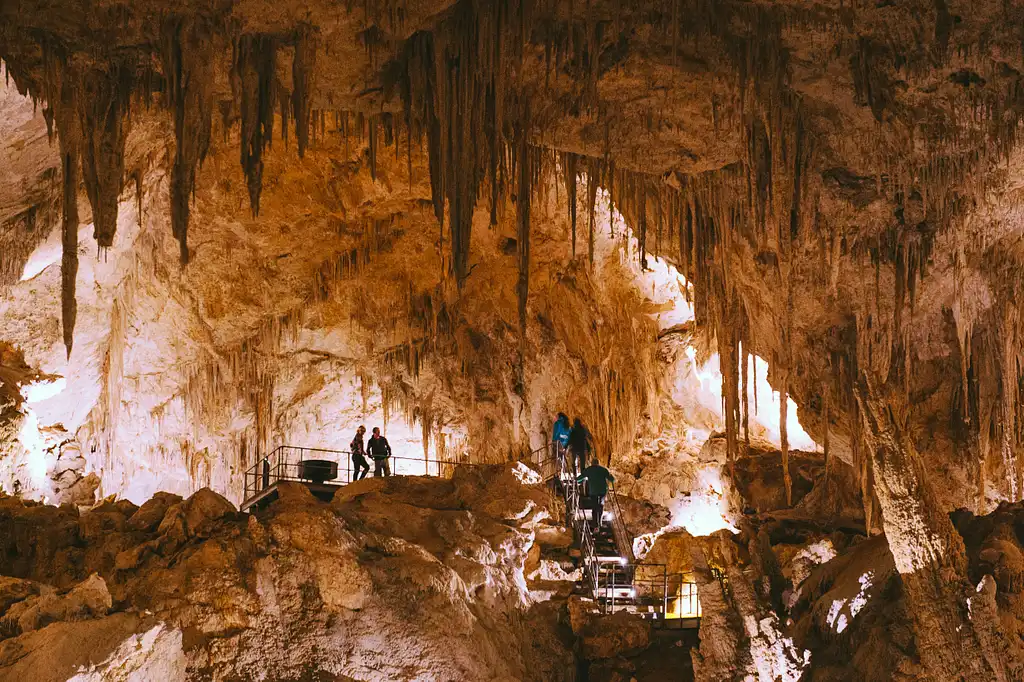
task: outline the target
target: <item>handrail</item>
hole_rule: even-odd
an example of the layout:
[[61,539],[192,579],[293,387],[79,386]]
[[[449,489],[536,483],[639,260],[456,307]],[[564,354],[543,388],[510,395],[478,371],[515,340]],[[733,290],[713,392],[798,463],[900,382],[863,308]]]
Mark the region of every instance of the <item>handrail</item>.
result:
[[605,499],[611,501],[608,505],[612,514],[612,526],[614,539],[621,555],[627,557],[628,563],[634,563],[635,557],[632,545],[633,537],[625,523],[625,519],[618,501],[614,484],[613,482]]
[[[590,525],[580,511],[581,487],[574,472],[569,471],[569,459],[555,457],[569,524],[576,535],[585,579],[593,598],[603,613],[612,613],[625,608],[636,608],[642,601],[652,608],[654,617],[663,621],[673,618],[699,617],[700,609],[695,582],[685,580],[683,573],[669,573],[666,564],[636,563],[632,548],[632,536],[629,532],[613,484],[606,499],[612,519],[612,530],[620,561],[613,563],[603,563],[597,555],[595,541]],[[624,600],[618,591],[629,587],[629,599]]]
[[[597,552],[596,538],[582,509],[582,491],[569,456],[558,456],[551,442],[520,457],[518,461],[526,460],[537,469],[543,480],[558,479],[565,504],[567,522],[577,539],[584,578],[590,593],[604,613],[613,613],[624,608],[634,608],[642,602],[657,619],[668,620],[672,603],[676,606],[674,618],[700,616],[700,607],[696,584],[681,573],[669,573],[665,564],[636,563],[632,545],[633,538],[625,521],[614,484],[610,486],[605,503],[611,516],[611,528],[618,556],[615,562],[602,561]],[[304,481],[298,469],[305,453],[327,453],[338,455],[338,476],[330,481],[336,485],[345,485],[353,480],[351,451],[314,447],[279,445],[244,472],[244,506],[277,481]],[[388,459],[397,462],[412,462],[422,467],[425,475],[451,475],[457,465],[481,466],[473,462],[392,456]],[[630,598],[624,600],[619,591],[628,587]],[[547,456],[534,457],[545,451]],[[554,465],[550,476],[548,467]]]
[[[243,473],[243,506],[251,499],[278,481],[304,481],[297,470],[306,453],[324,453],[337,455],[338,475],[330,482],[335,485],[343,485],[353,481],[353,471],[350,451],[315,447],[280,445],[259,459]],[[410,462],[423,469],[423,475],[434,476],[442,476],[442,471],[450,475],[456,466],[478,466],[478,463],[455,460],[445,460],[391,455],[387,458],[389,462]],[[371,462],[373,458],[367,455],[367,460]]]
[[[298,481],[302,479],[297,475],[289,475],[289,467],[299,467],[298,461],[292,462],[288,454],[296,451],[300,454],[296,459],[301,460],[304,453],[321,453],[337,455],[338,476],[332,480],[332,484],[346,484],[353,481],[351,451],[318,447],[279,445],[268,453],[257,458],[256,462],[243,473],[243,504],[269,486],[271,481],[290,480]],[[393,455],[388,458],[389,462],[410,462],[423,467],[424,475],[440,475],[445,468],[453,470],[455,466],[483,466],[481,463],[458,460],[447,460],[397,456]],[[533,456],[546,450],[546,446],[542,446],[517,459],[519,461],[528,460],[533,462]],[[542,475],[549,458],[540,458],[536,465]],[[372,460],[368,453],[367,459]]]

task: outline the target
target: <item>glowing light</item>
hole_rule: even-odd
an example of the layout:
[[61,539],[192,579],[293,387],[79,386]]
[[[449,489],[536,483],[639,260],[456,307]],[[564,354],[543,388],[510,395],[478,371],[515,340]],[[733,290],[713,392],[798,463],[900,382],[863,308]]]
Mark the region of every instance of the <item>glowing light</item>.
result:
[[685,528],[692,536],[704,536],[723,529],[727,529],[734,533],[738,532],[737,528],[731,524],[726,515],[727,510],[724,495],[724,486],[720,467],[712,464],[700,470],[696,478],[696,484],[689,495],[678,499],[672,506],[672,525]]
[[[781,446],[780,394],[772,389],[768,381],[768,363],[756,356],[751,355],[750,361],[753,365],[747,369],[752,380],[748,388],[748,404],[754,406],[755,384],[758,401],[757,409],[750,420],[760,425],[767,433],[768,438],[775,446]],[[798,419],[798,407],[790,397],[787,403],[787,435],[790,449],[813,451],[817,446],[814,440],[806,433]]]
[[57,395],[63,391],[66,387],[66,379],[59,378],[53,381],[34,382],[21,387],[21,392],[26,402],[32,404],[44,401]]
[[39,429],[38,418],[32,410],[27,410],[20,429],[18,438],[26,452],[26,467],[34,487],[39,488],[45,487],[47,482],[46,477],[47,470],[45,446],[45,442]]
[[[776,447],[781,447],[780,394],[772,389],[768,381],[768,363],[756,356],[751,355],[748,370],[748,404],[752,410],[749,421],[752,436],[762,438]],[[722,408],[722,378],[719,355],[714,353],[702,366],[697,362],[696,351],[691,345],[685,350],[689,372],[678,378],[673,397],[680,403],[683,395],[693,396],[703,407],[715,414],[721,424],[724,419]],[[812,451],[816,449],[816,443],[805,431],[799,421],[797,404],[788,397],[787,434],[790,449]],[[690,377],[695,378],[697,386],[692,383]]]

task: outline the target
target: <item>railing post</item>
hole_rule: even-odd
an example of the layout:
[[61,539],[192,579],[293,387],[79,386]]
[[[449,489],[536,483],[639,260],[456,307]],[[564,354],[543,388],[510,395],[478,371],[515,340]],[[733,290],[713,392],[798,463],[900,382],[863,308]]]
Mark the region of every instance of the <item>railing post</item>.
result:
[[611,578],[611,608],[610,613],[615,614],[616,584],[616,572],[614,567],[610,570]]
[[662,619],[667,621],[668,605],[668,593],[667,570],[666,566],[663,570],[663,602]]

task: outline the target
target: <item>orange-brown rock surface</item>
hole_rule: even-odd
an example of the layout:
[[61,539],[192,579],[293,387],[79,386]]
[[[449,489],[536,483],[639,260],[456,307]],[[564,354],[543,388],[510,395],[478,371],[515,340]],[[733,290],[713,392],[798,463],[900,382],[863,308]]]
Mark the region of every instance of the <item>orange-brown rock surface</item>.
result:
[[[1020,679],[1017,627],[991,627],[1014,608],[1016,558],[1006,508],[1024,498],[1020,187],[1024,7],[996,0],[532,2],[528,0],[335,3],[238,0],[210,3],[25,0],[0,4],[0,486],[8,494],[64,506],[25,506],[5,542],[10,574],[68,590],[98,572],[119,604],[109,571],[134,571],[175,543],[193,543],[209,520],[242,498],[242,472],[279,443],[344,448],[357,424],[381,425],[404,455],[497,462],[543,447],[558,409],[582,415],[624,492],[659,513],[632,520],[644,550],[656,545],[664,523],[691,531],[704,556],[690,561],[707,597],[698,678],[813,676],[817,653],[835,644],[798,588],[819,570],[842,578],[841,599],[855,599],[842,556],[870,549],[887,589],[899,582],[902,608],[876,618],[905,618],[915,647],[841,638],[835,651],[890,659],[875,672],[940,680]],[[118,611],[106,618],[105,650],[162,652],[195,649],[195,633]],[[202,554],[228,576],[242,550],[205,542]],[[804,607],[805,647],[788,630],[786,609]],[[45,609],[71,639],[81,627],[55,602]],[[350,608],[356,594],[329,594],[332,608]],[[534,580],[558,574],[532,557]]]
[[0,679],[66,680],[259,678],[296,679],[315,674],[379,680],[569,680],[574,667],[566,626],[559,626],[565,603],[539,600],[524,581],[524,563],[540,532],[558,524],[543,487],[520,484],[509,467],[459,468],[451,480],[416,477],[365,480],[343,489],[330,504],[316,501],[302,485],[285,483],[279,500],[257,515],[239,514],[225,499],[206,489],[183,501],[161,496],[139,508],[110,505],[78,515],[74,509],[27,505],[6,497],[0,510],[5,576],[0,588]]

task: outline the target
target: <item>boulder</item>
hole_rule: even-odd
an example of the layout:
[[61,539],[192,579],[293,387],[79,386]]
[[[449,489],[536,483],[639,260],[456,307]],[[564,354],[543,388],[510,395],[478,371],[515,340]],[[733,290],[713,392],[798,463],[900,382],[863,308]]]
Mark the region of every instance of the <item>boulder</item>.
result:
[[630,534],[635,537],[645,534],[657,532],[670,525],[672,520],[672,515],[668,508],[662,505],[643,500],[638,500],[625,495],[618,495],[617,500],[623,515],[623,521]]
[[577,636],[581,635],[592,619],[598,615],[596,607],[593,601],[585,599],[577,595],[573,595],[568,601],[567,605],[571,629]]
[[159,543],[158,539],[128,548],[118,553],[115,558],[114,568],[117,570],[126,570],[138,567],[147,557],[155,552]]
[[79,507],[90,506],[95,503],[96,497],[96,492],[101,482],[99,477],[94,473],[89,473],[68,488],[64,489],[61,493],[60,500],[63,503],[69,503]]
[[188,537],[185,518],[184,507],[184,503],[179,503],[168,508],[157,530],[159,535],[171,541],[184,541]]
[[282,506],[293,505],[314,505],[319,502],[306,485],[294,482],[282,481],[277,485],[278,498],[274,503]]
[[27,632],[41,628],[53,622],[77,620],[106,615],[112,606],[112,598],[102,577],[95,573],[63,595],[55,592],[44,593],[37,597],[27,599],[14,605],[9,609],[5,619],[9,622],[16,621],[21,632]]
[[615,614],[591,618],[583,630],[581,639],[582,653],[587,659],[609,659],[617,657],[634,655],[646,649],[650,643],[650,623],[635,615],[622,611]]
[[78,521],[82,538],[88,541],[99,541],[106,535],[113,532],[121,532],[125,530],[127,518],[122,508],[111,502],[105,502],[97,507],[83,514]]
[[39,583],[29,580],[0,576],[0,618],[14,604],[39,594],[46,587]]
[[127,523],[128,530],[150,532],[158,529],[168,509],[172,506],[180,503],[182,499],[179,495],[163,492],[157,492],[151,499],[147,501],[132,514]]
[[234,505],[224,497],[208,488],[203,488],[196,492],[183,503],[184,519],[187,532],[192,535],[196,534],[203,525],[221,518],[236,511]]

